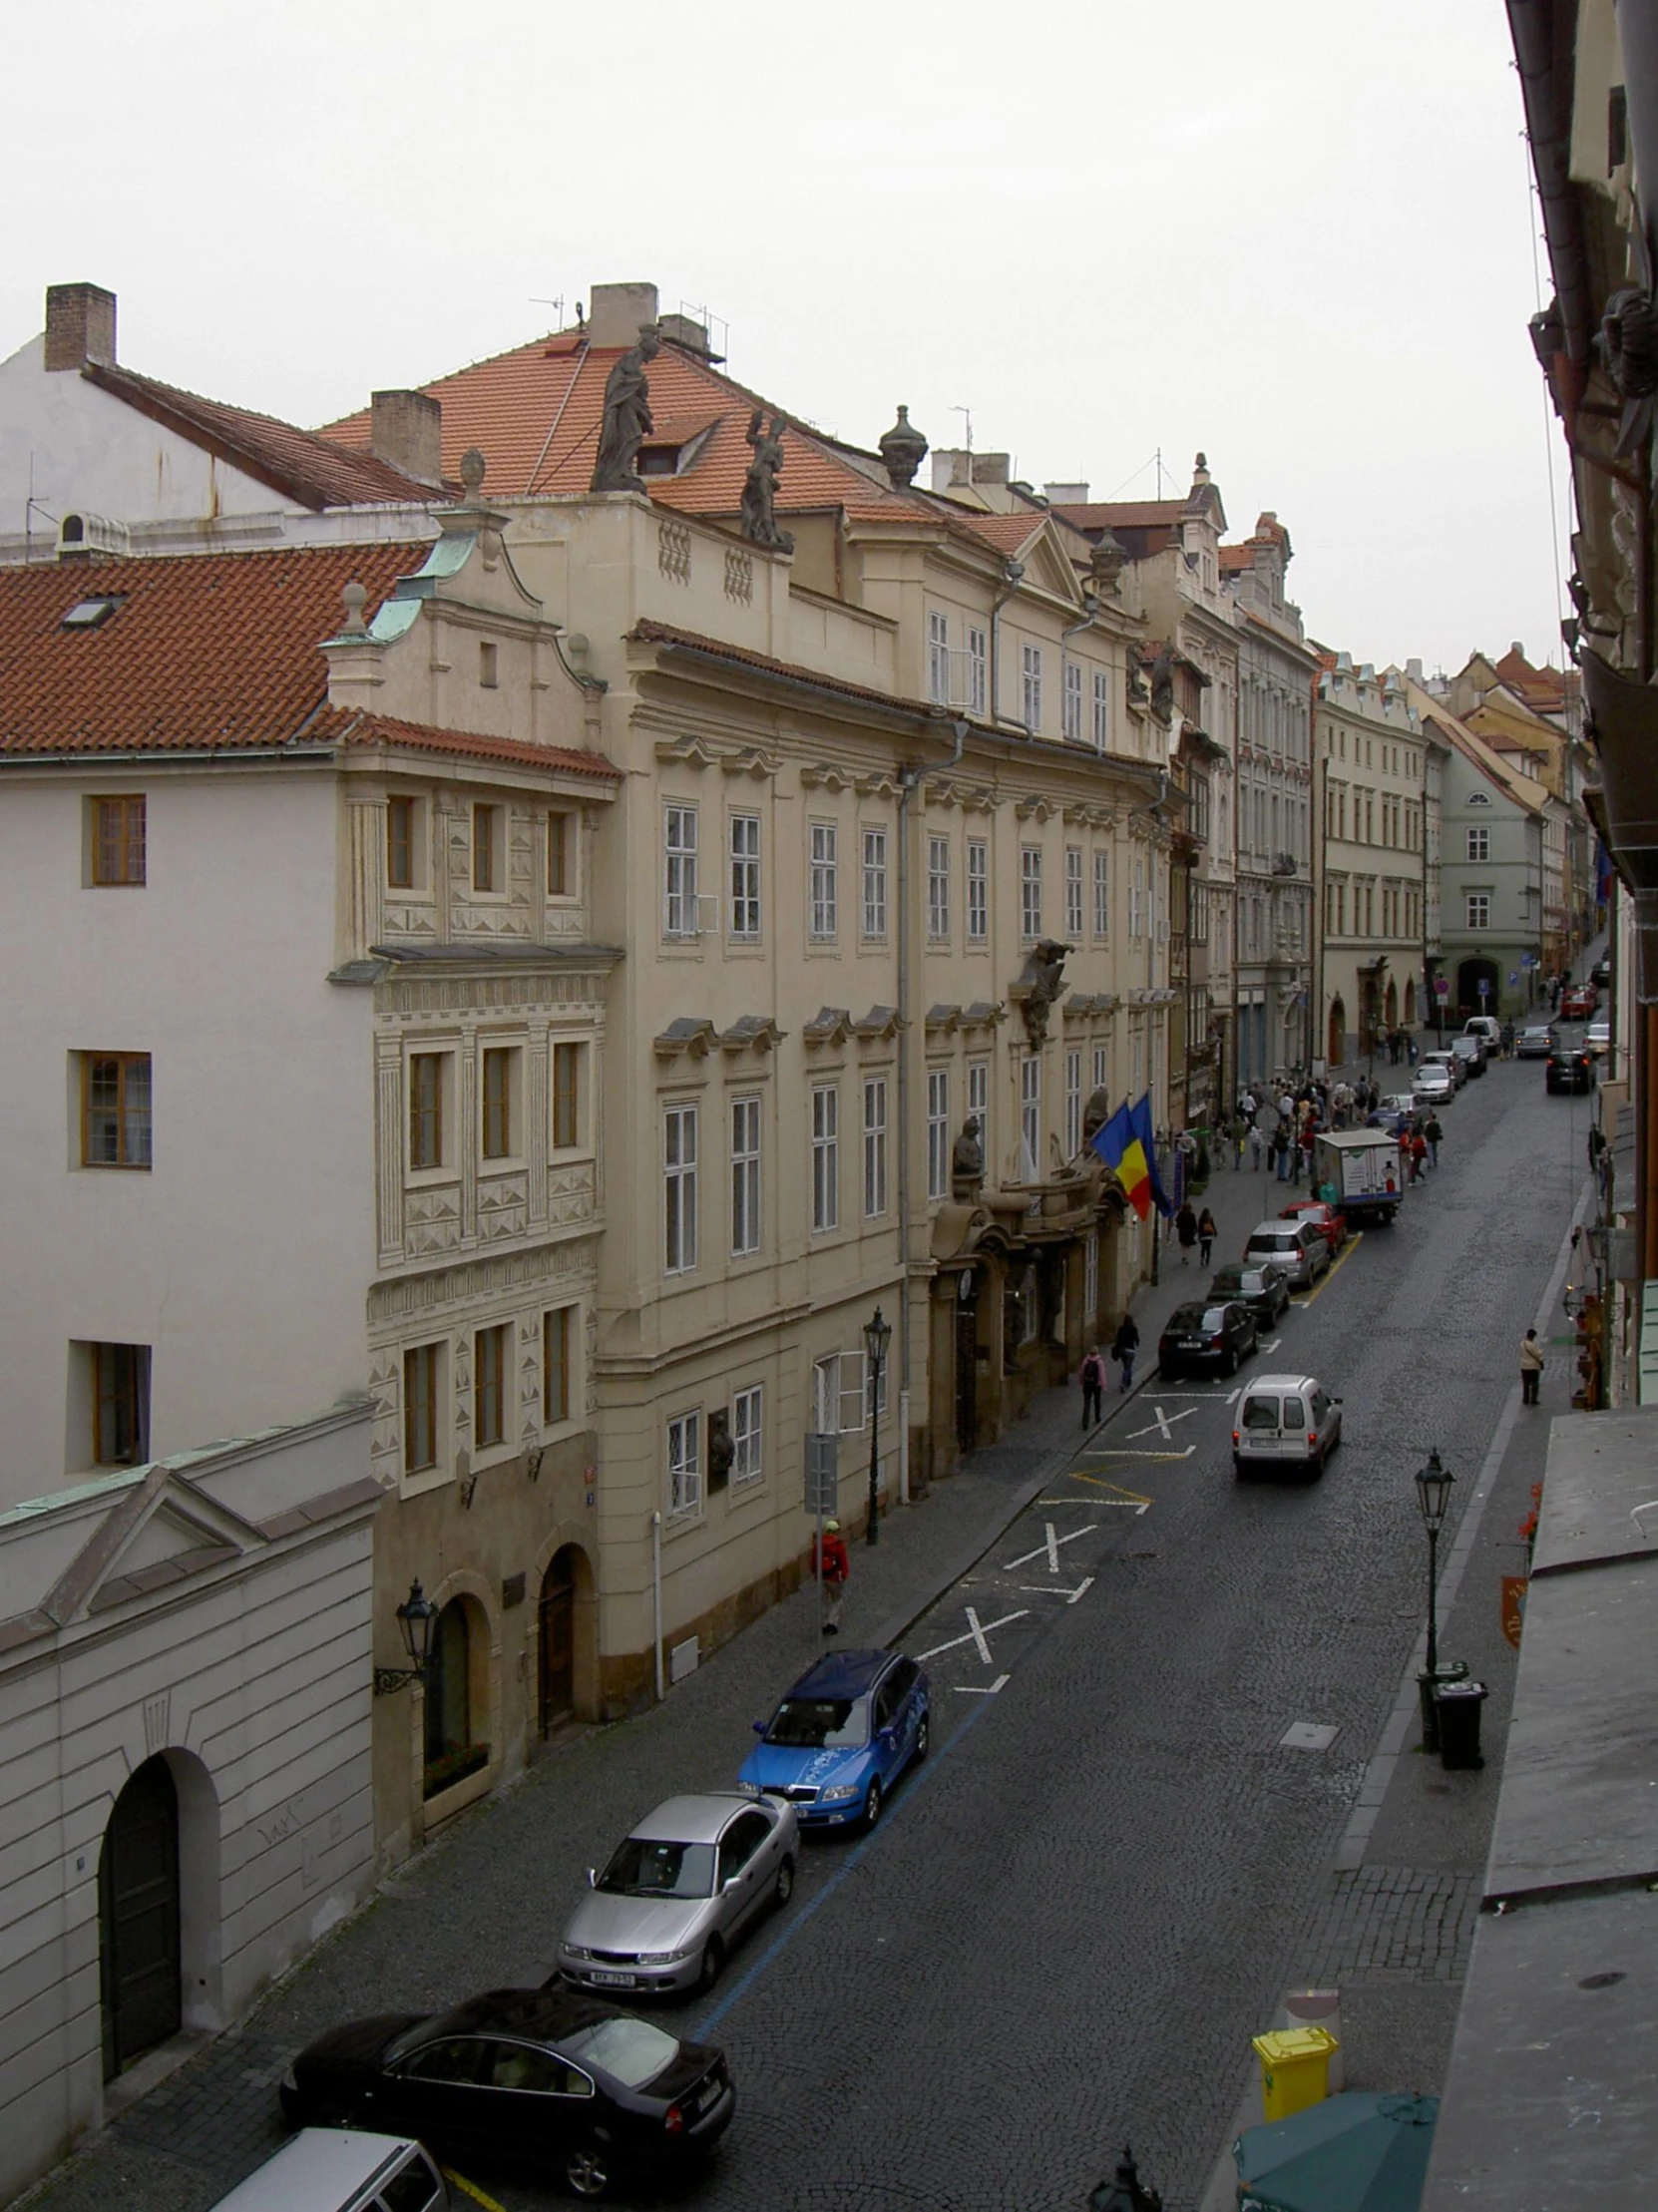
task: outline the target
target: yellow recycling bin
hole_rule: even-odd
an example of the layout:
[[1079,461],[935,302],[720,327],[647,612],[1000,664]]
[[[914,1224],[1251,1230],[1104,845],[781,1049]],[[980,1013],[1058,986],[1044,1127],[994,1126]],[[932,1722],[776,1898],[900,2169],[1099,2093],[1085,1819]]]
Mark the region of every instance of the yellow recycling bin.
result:
[[1326,2098],[1328,2091],[1328,2062],[1338,2047],[1337,2039],[1324,2028],[1313,2027],[1268,2032],[1251,2039],[1261,2065],[1263,2110],[1266,2122],[1284,2119]]

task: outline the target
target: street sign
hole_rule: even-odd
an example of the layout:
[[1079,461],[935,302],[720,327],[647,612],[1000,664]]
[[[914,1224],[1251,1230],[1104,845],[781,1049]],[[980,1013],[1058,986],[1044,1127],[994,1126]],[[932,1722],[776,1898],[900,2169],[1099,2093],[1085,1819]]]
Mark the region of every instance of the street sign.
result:
[[1449,979],[1443,977],[1435,978],[1433,983],[1434,995],[1441,1000],[1449,999],[1450,987]]
[[806,1435],[805,1474],[805,1509],[808,1514],[819,1517],[833,1516],[838,1510],[838,1437],[834,1433],[814,1433]]
[[1481,1000],[1487,999],[1491,989],[1488,979],[1480,978],[1477,984],[1477,992]]
[[1531,969],[1539,966],[1539,956],[1532,952],[1523,952],[1520,957],[1521,969]]
[[1520,979],[1518,972],[1508,972],[1507,982],[1510,987],[1517,987]]

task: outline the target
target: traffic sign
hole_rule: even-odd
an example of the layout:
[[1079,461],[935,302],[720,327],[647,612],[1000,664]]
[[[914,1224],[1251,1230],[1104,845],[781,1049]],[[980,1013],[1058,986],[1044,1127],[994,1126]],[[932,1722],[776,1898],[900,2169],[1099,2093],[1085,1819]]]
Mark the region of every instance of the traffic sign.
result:
[[1510,987],[1517,987],[1520,979],[1518,972],[1511,971],[1508,975],[1507,982]]
[[1433,984],[1434,994],[1438,999],[1445,1000],[1449,998],[1450,992],[1450,986],[1449,979],[1443,977],[1435,978]]
[[833,1516],[838,1510],[838,1436],[833,1433],[813,1433],[805,1435],[805,1509],[808,1514],[819,1517]]
[[1528,951],[1521,954],[1520,961],[1522,969],[1530,969],[1539,966],[1539,955]]
[[1477,983],[1478,995],[1482,1001],[1490,995],[1490,985],[1488,979],[1480,978]]

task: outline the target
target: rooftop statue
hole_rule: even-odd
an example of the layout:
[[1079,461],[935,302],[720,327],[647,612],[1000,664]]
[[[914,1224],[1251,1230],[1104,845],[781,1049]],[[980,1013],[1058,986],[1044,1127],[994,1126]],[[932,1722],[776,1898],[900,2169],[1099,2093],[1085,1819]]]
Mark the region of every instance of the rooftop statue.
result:
[[654,322],[641,326],[636,342],[614,364],[607,382],[598,452],[590,488],[594,491],[646,491],[633,465],[640,445],[654,426],[648,403],[647,365],[660,350],[660,338]]
[[747,540],[762,547],[790,554],[794,548],[794,536],[778,528],[775,516],[776,491],[784,463],[783,418],[774,414],[768,431],[764,427],[763,410],[755,408],[745,437],[754,456],[747,473],[741,500],[741,532]]

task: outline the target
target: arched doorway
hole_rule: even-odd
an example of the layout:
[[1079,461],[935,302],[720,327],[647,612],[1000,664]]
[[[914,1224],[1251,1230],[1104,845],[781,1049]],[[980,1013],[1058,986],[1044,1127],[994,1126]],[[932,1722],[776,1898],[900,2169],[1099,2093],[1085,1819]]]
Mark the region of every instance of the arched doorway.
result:
[[1414,980],[1408,980],[1405,990],[1404,1005],[1404,1021],[1407,1029],[1414,1029],[1417,1025],[1417,998]]
[[487,1726],[490,1704],[488,1625],[476,1601],[462,1594],[445,1603],[435,1626],[424,1689],[424,1795],[428,1800],[489,1763],[490,1742],[475,1740],[480,1726]]
[[180,1958],[179,1798],[167,1759],[158,1753],[140,1765],[117,1798],[105,1834],[99,1865],[100,1962],[104,2077],[110,2080],[141,2055],[179,2032],[182,2024],[182,1982]]
[[[1499,974],[1495,961],[1483,958],[1468,958],[1458,963],[1456,989],[1458,1010],[1472,1014],[1497,1012],[1499,1000]],[[1482,981],[1488,987],[1482,996],[1479,987]]]
[[1332,1003],[1329,1013],[1327,1043],[1327,1064],[1333,1068],[1343,1065],[1346,1057],[1346,1018],[1344,1001],[1338,996]]
[[574,1714],[576,1701],[576,1631],[579,1553],[575,1546],[566,1546],[556,1552],[543,1577],[539,1608],[540,1690],[540,1732],[544,1739]]

